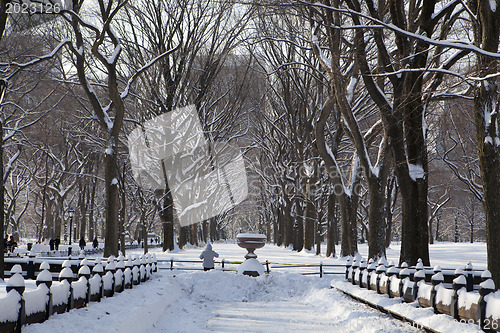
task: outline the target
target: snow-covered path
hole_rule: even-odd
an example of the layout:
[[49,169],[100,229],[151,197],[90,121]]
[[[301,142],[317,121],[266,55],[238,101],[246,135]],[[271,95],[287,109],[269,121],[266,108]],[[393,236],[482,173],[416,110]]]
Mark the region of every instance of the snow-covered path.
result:
[[154,326],[161,332],[246,332],[354,332],[358,331],[369,332],[408,332],[408,326],[387,317],[347,298],[335,290],[329,289],[329,279],[320,279],[316,277],[307,277],[295,274],[279,274],[254,278],[228,273],[214,271],[207,273],[177,274],[172,283],[184,292],[184,299],[189,299],[190,306],[186,307],[186,301],[171,305]]
[[174,274],[168,271],[162,273],[153,280],[134,289],[104,300],[100,303],[92,303],[88,308],[73,310],[69,313],[54,316],[43,324],[30,325],[22,332],[70,332],[78,328],[79,332],[288,332],[411,332],[409,325],[391,319],[344,296],[335,290],[329,288],[329,279],[282,273],[255,278],[219,271]]

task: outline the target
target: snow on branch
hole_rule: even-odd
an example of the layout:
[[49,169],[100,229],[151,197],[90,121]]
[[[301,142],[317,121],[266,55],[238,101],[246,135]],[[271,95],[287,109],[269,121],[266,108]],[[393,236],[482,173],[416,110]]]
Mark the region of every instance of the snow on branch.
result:
[[[39,57],[33,60],[26,63],[22,63],[12,62],[8,64],[10,66],[15,66],[19,68],[6,78],[7,80],[12,78],[20,69],[26,68],[37,64],[48,59],[50,59],[54,57],[58,52],[58,51],[66,45],[71,44],[71,40],[67,39],[65,39],[58,44],[49,54]],[[1,65],[5,65],[7,64],[0,64]]]
[[403,35],[410,38],[420,40],[432,45],[454,49],[467,50],[488,57],[500,59],[500,53],[486,51],[470,43],[459,40],[436,40],[420,34],[411,32],[398,27],[391,23],[386,23],[367,14],[361,13],[348,8],[337,8],[325,5],[317,2],[313,4],[307,3],[302,0],[298,1],[306,5],[317,7],[336,12],[350,16],[359,16],[371,21],[378,25],[381,25],[395,33]]
[[180,47],[180,44],[174,48],[165,52],[154,58],[148,63],[141,68],[128,80],[127,85],[124,91],[121,95],[121,98],[124,99],[128,96],[130,89],[131,86],[139,75],[145,71],[153,65],[158,61],[165,57],[169,55]]

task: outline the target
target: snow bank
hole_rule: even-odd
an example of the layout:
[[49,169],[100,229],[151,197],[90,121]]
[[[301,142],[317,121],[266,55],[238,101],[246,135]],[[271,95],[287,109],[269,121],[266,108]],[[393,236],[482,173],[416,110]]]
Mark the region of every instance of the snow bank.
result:
[[418,297],[424,298],[428,300],[432,299],[431,298],[431,294],[433,286],[425,283],[423,281],[419,283],[418,288]]
[[124,275],[122,271],[120,270],[118,270],[114,275],[115,280],[115,284],[117,285],[121,285],[123,281]]
[[436,303],[442,303],[442,304],[447,306],[451,305],[452,299],[454,292],[454,290],[445,288],[443,284],[440,284],[436,286]]
[[500,320],[500,291],[497,291],[484,297],[487,303],[486,308],[486,318],[490,318],[490,317],[497,321]]
[[400,279],[396,277],[392,277],[391,280],[390,286],[390,290],[394,293],[399,293],[399,288],[401,280],[402,279]]
[[132,272],[130,268],[128,267],[127,267],[124,272],[124,276],[125,284],[129,284],[132,283]]
[[[331,283],[332,287],[341,289],[354,295],[365,299],[373,303],[384,307],[389,310],[397,313],[417,322],[418,324],[423,325],[439,332],[447,333],[466,332],[482,332],[478,325],[461,323],[457,321],[453,318],[447,315],[434,313],[432,308],[419,308],[417,303],[402,303],[401,298],[389,299],[387,295],[380,295],[373,291],[360,288],[344,281],[334,279]],[[371,332],[377,331],[374,323]],[[389,330],[386,332],[393,332]]]
[[67,281],[64,281],[60,282],[53,282],[51,289],[52,294],[53,306],[56,306],[67,303],[68,299],[70,295],[70,286],[68,282]]
[[90,287],[90,294],[92,295],[96,294],[100,292],[101,282],[101,278],[100,276],[96,274],[91,278],[89,279]]
[[102,278],[103,282],[103,286],[104,290],[111,290],[113,286],[113,273],[108,271]]
[[20,303],[21,297],[17,291],[11,290],[9,293],[5,294],[0,297],[0,322],[12,322],[17,320],[18,315],[20,307]]
[[26,315],[28,316],[32,314],[45,311],[45,307],[49,300],[49,296],[48,294],[49,290],[45,284],[41,284],[36,290],[33,290],[24,292],[23,297],[25,300],[25,305]]
[[85,298],[87,291],[87,281],[85,277],[81,277],[78,281],[72,283],[73,291],[73,298],[76,299]]
[[463,288],[458,291],[458,306],[459,308],[463,307],[467,310],[471,308],[472,304],[474,303],[478,304],[480,296],[478,293],[474,292],[467,292],[465,288]]
[[252,272],[258,272],[259,275],[263,275],[265,272],[263,265],[256,259],[252,258],[245,260],[243,263],[238,266],[237,270],[239,274],[243,274],[245,271]]

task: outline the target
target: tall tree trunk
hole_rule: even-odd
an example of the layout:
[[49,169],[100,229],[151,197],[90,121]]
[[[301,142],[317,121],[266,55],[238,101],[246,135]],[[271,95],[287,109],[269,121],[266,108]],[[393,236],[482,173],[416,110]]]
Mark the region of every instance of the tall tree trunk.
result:
[[440,237],[440,217],[438,214],[436,217],[436,224],[435,239],[436,241],[440,241],[441,240]]
[[315,209],[314,200],[314,185],[316,180],[310,177],[307,182],[306,189],[306,205],[304,217],[304,248],[309,251],[313,248],[315,236],[315,226],[317,218]]
[[386,175],[382,175],[379,177],[373,177],[368,181],[369,193],[369,206],[368,210],[369,220],[369,229],[368,238],[369,252],[368,257],[375,260],[386,256],[385,245],[386,241],[385,237],[386,233],[385,215],[385,204],[386,200],[384,191],[385,187],[384,179]]
[[303,215],[304,211],[301,204],[301,200],[298,196],[295,200],[295,228],[293,247],[294,245],[294,250],[300,252],[304,247],[304,226]]
[[[60,207],[57,207],[58,210],[55,212],[54,221],[54,230],[55,237],[61,237],[61,233],[62,221],[61,211]],[[66,231],[69,232],[69,230],[65,230],[65,231],[64,237],[66,241],[67,239],[66,237],[70,236],[68,235],[70,234],[66,234]]]
[[168,187],[168,183],[165,181],[166,189],[163,193],[161,201],[161,209],[159,213],[160,219],[162,223],[163,233],[163,251],[168,251],[166,250],[174,251],[174,222],[173,220],[174,216],[173,211],[174,207],[172,195]]
[[98,234],[96,228],[96,224],[94,220],[95,201],[95,197],[97,184],[97,180],[94,179],[92,182],[92,187],[90,200],[89,213],[89,240],[93,240]]
[[422,259],[424,265],[430,265],[428,244],[427,203],[427,182],[421,179],[416,182],[410,181],[409,187],[403,189],[404,185],[400,188],[402,199],[401,203],[402,211],[401,250],[400,259],[400,263],[405,262],[409,265],[416,265],[418,258]]
[[385,247],[387,248],[390,246],[392,238],[393,213],[394,206],[396,205],[398,190],[395,177],[391,177],[387,184],[386,191],[386,201],[385,206],[386,204],[385,212],[386,216]]
[[85,239],[86,233],[86,229],[87,225],[86,221],[87,201],[86,199],[87,195],[88,189],[87,185],[83,185],[82,182],[79,182],[79,205],[78,209],[79,213],[79,221],[80,219],[79,228],[79,235]]
[[209,242],[208,241],[208,236],[209,222],[210,221],[206,220],[202,222],[202,241],[205,243]]
[[[498,144],[498,138],[499,122],[498,118],[499,106],[498,78],[494,76],[476,83],[474,101],[475,109],[475,120],[478,148],[478,153],[484,199],[484,208],[486,223],[486,233],[488,268],[492,274],[492,278],[496,286],[500,286],[500,174],[500,148]],[[496,0],[496,11],[492,11],[489,0],[477,0],[475,7],[479,22],[474,26],[475,44],[486,51],[498,53],[500,20],[500,3]],[[498,60],[478,53],[477,58],[477,66],[478,76],[483,78],[498,72]]]
[[146,254],[147,254],[149,249],[148,248],[149,244],[148,243],[148,235],[147,222],[145,218],[142,221],[142,236],[143,234],[142,240],[144,245],[143,246],[143,253]]
[[[125,235],[126,213],[126,196],[125,192],[124,185],[120,192],[121,205],[120,206],[120,215],[119,224],[120,222],[119,231],[120,250],[124,256],[125,254]],[[123,171],[122,178],[122,184],[126,183],[125,182],[125,172],[124,173]],[[124,171],[126,170],[124,166]]]
[[357,195],[353,194],[349,196],[343,192],[339,197],[339,201],[341,213],[342,226],[341,249],[341,256],[354,256],[358,252],[357,245],[357,213],[358,199]]
[[199,224],[197,223],[193,224],[191,224],[191,244],[197,246],[198,246],[198,228]]
[[337,235],[336,234],[337,230],[337,226],[335,200],[335,195],[333,192],[329,194],[328,199],[327,225],[327,242],[326,257],[334,256],[335,258],[336,254],[335,247]]
[[118,222],[120,202],[119,199],[118,174],[117,155],[116,148],[114,144],[115,140],[114,138],[110,138],[111,143],[108,144],[113,148],[107,150],[104,161],[105,175],[106,203],[106,218],[105,239],[104,256],[108,257],[111,255],[118,256]]
[[3,144],[3,136],[4,138],[3,129],[3,116],[0,116],[0,234],[1,238],[0,243],[0,278],[3,279],[4,277],[5,264],[4,263],[4,241],[5,235],[4,237],[5,211],[5,196],[4,189],[5,191],[4,177],[3,154],[4,149]]
[[315,232],[316,250],[316,255],[320,255],[321,251],[321,241],[322,225],[319,220],[318,220],[316,224]]
[[289,247],[292,243],[293,238],[294,226],[293,220],[291,214],[291,202],[286,200],[285,199],[283,216],[284,234],[284,245],[285,247]]
[[189,236],[189,226],[181,226],[180,228],[179,237],[179,241],[178,245],[181,250],[187,243]]
[[283,223],[284,221],[283,214],[282,210],[278,207],[276,210],[276,214],[277,220],[275,225],[274,234],[274,240],[276,245],[278,246],[282,246],[283,244]]

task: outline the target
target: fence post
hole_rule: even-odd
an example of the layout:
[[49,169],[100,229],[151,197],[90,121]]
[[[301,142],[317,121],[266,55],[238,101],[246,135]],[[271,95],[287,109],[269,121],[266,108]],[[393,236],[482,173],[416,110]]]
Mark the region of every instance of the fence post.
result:
[[7,293],[14,289],[20,296],[20,307],[17,321],[15,331],[17,333],[21,333],[22,329],[22,326],[25,321],[25,304],[23,296],[25,289],[25,283],[24,279],[20,273],[21,267],[20,265],[14,265],[11,271],[12,275],[7,281],[6,289]]
[[224,271],[225,266],[225,262],[223,258],[221,261],[222,271]]
[[171,260],[170,270],[174,270],[173,269],[174,262],[172,257]]
[[323,276],[323,265],[321,261],[319,266],[320,268],[320,278],[324,277]]
[[269,274],[270,273],[269,262],[270,261],[266,260],[266,274]]
[[70,267],[71,267],[71,265],[68,261],[63,263],[63,267],[59,275],[59,281],[63,282],[65,281],[68,283],[69,287],[69,296],[67,302],[67,306],[66,311],[70,311],[73,307],[73,290],[72,286],[73,276],[73,272]]
[[495,285],[493,280],[492,279],[488,279],[480,283],[478,292],[480,296],[479,302],[480,316],[480,326],[482,330],[485,330],[486,308],[486,304],[485,297],[489,294],[494,292],[495,290]]
[[30,252],[28,263],[27,261],[27,278],[30,279],[35,279],[35,271],[34,254],[33,256]]
[[473,266],[470,260],[466,265],[464,270],[466,278],[467,283],[466,286],[466,290],[469,291],[473,291],[474,274],[473,273]]
[[50,266],[47,261],[45,261],[41,263],[40,267],[41,271],[38,275],[36,279],[36,283],[37,287],[41,284],[42,284],[46,285],[49,298],[49,299],[46,305],[45,318],[46,321],[49,318],[52,313],[52,297],[51,288],[50,290],[52,283],[52,276],[49,270]]

